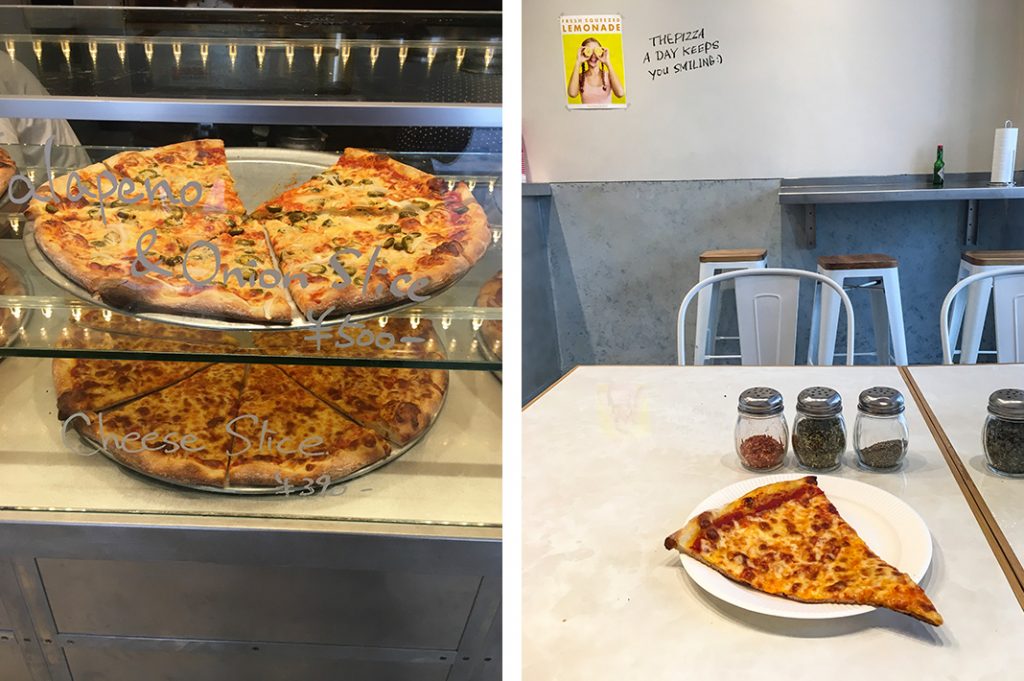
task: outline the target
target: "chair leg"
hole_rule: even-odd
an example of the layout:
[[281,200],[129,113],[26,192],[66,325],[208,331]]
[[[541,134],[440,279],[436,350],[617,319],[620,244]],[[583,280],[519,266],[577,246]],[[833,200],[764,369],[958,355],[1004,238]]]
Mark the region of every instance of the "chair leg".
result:
[[[833,364],[840,309],[842,302],[839,296],[832,289],[822,286],[820,293],[820,314],[818,327],[819,331],[817,352],[818,364],[826,366]],[[842,287],[842,278],[831,277]]]
[[[709,320],[713,299],[713,287],[706,287],[698,292],[695,335],[694,365],[704,365],[706,361],[705,357],[707,353],[709,335],[713,335],[713,330],[709,328]],[[701,280],[714,275],[713,270],[707,273],[702,265],[700,275]]]
[[888,324],[890,336],[892,341],[893,354],[896,365],[905,366],[909,364],[907,349],[900,287],[898,269],[894,268],[883,274],[883,281],[885,299],[888,315]]
[[[962,327],[965,312],[966,302],[966,294],[957,296],[953,303],[951,314],[949,334],[950,342],[953,350],[957,349],[958,340]],[[965,266],[964,261],[961,261],[957,279],[957,283],[971,273]]]
[[880,285],[874,285],[869,288],[873,327],[878,365],[890,365],[890,332],[885,289]]
[[[722,305],[723,291],[723,285],[719,283],[711,285],[712,293],[712,297],[710,305],[708,324],[709,331],[706,349],[706,353],[713,356],[718,354],[719,350],[718,341],[718,327]],[[713,364],[716,360],[710,360]],[[705,356],[705,361],[708,361]]]
[[807,350],[807,365],[813,365],[817,364],[818,356],[818,346],[820,315],[819,307],[820,303],[820,292],[823,285],[816,281],[813,288],[812,312],[812,316],[810,324],[810,335]]
[[992,292],[992,279],[983,279],[967,287],[965,309],[962,330],[962,336],[960,364],[976,364],[978,356],[984,327]]

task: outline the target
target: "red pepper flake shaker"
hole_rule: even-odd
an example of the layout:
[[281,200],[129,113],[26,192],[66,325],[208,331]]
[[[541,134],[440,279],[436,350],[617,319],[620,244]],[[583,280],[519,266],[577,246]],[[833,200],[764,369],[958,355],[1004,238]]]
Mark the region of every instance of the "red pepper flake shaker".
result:
[[735,448],[742,466],[750,471],[763,472],[775,470],[783,465],[788,447],[789,437],[788,427],[783,412],[784,408],[782,396],[778,391],[767,387],[755,387],[745,390],[738,398],[738,416],[735,428]]

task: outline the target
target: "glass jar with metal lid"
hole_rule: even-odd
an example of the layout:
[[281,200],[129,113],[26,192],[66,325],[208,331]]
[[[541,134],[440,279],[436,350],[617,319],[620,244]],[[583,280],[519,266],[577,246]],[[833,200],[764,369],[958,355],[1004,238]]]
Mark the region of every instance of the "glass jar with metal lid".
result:
[[905,401],[903,396],[897,389],[879,386],[867,389],[860,393],[853,440],[853,444],[859,466],[872,471],[891,471],[899,468],[907,455],[909,434],[904,413],[905,409]]
[[1008,388],[997,390],[989,396],[988,411],[982,434],[984,450],[988,467],[998,474],[1011,477],[1024,477],[1024,390]]
[[761,472],[774,470],[782,466],[788,447],[789,433],[784,414],[783,398],[778,391],[767,387],[756,387],[745,390],[738,398],[738,416],[735,427],[735,446],[737,454],[743,467],[749,470]]
[[827,387],[817,386],[804,389],[798,396],[796,408],[797,413],[793,426],[792,442],[795,455],[800,466],[808,470],[824,472],[838,468],[846,448],[846,427],[842,412],[842,398],[836,391]]

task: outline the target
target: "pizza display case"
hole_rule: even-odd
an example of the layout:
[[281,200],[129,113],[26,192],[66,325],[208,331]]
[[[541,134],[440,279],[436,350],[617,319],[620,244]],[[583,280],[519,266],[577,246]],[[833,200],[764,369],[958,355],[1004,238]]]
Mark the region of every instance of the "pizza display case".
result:
[[[160,678],[450,679],[497,678],[500,670],[501,438],[500,330],[500,306],[481,298],[481,289],[501,271],[501,17],[498,13],[92,8],[3,6],[0,20],[0,145],[32,186],[123,152],[201,138],[223,138],[230,171],[247,210],[326,169],[346,147],[366,148],[439,178],[450,189],[465,184],[487,217],[490,244],[467,272],[423,300],[362,311],[348,325],[297,319],[284,328],[116,307],[76,289],[35,246],[32,221],[6,189],[0,205],[0,538],[0,677],[7,679],[135,679],[142,668]],[[164,480],[100,454],[59,417],[53,363],[72,360],[117,362],[137,373],[173,364],[192,377],[219,366],[278,367],[282,395],[296,367],[344,372],[441,372],[447,376],[443,397],[428,424],[383,461],[312,483],[289,479],[247,495]],[[427,348],[379,340],[394,325],[419,332]],[[5,120],[21,139],[3,138]],[[337,415],[323,398],[317,408]]]

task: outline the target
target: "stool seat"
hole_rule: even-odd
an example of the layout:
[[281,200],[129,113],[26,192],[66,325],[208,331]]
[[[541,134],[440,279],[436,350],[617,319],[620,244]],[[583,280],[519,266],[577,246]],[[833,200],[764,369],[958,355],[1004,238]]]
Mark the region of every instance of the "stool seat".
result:
[[979,266],[1003,266],[1024,265],[1024,250],[972,251],[963,252],[962,259],[971,264]]
[[824,256],[818,257],[818,266],[825,270],[885,269],[898,267],[898,259],[882,254],[851,254],[849,255]]
[[708,250],[701,253],[699,257],[699,262],[740,262],[764,260],[767,255],[767,249],[719,249],[717,250]]

